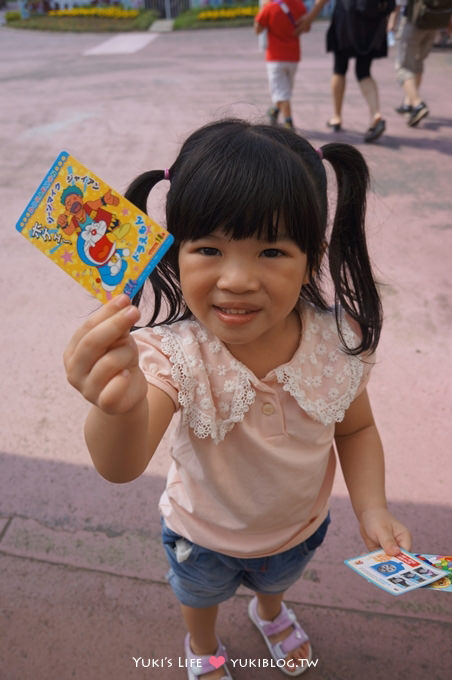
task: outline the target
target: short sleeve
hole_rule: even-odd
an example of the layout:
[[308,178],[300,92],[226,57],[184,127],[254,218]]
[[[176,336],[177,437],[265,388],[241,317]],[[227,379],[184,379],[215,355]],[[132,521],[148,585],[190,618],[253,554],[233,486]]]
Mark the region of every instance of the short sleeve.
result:
[[154,329],[147,327],[134,331],[132,335],[137,345],[139,354],[139,365],[143,372],[148,383],[157,387],[166,393],[174,403],[176,410],[180,408],[178,397],[178,387],[172,375],[172,366],[170,360],[163,352],[161,348],[161,337],[155,333]]
[[361,354],[360,359],[363,371],[362,372],[361,380],[356,393],[355,398],[359,396],[366,388],[369,381],[371,372],[376,362],[376,354],[374,353],[362,355]]
[[265,28],[268,28],[269,21],[268,20],[269,14],[267,5],[265,5],[258,13],[255,18],[255,21]]
[[[371,372],[376,362],[376,354],[368,352],[358,356],[361,363],[362,371],[361,379],[354,398],[355,399],[365,390],[369,381]],[[355,336],[355,342],[354,346],[361,341],[361,331],[358,323],[347,314],[344,314],[344,318]]]

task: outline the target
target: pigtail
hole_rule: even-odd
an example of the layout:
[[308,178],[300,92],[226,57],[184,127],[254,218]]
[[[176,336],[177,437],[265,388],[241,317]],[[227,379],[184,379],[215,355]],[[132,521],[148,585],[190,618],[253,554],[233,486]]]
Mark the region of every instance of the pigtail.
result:
[[[370,181],[368,167],[361,153],[350,145],[331,143],[322,147],[323,157],[331,163],[336,175],[338,196],[336,209],[329,246],[329,267],[335,290],[335,301],[336,319],[341,339],[350,354],[356,355],[365,352],[375,351],[379,340],[382,324],[382,306],[373,275],[367,247],[365,232],[366,200]],[[347,346],[342,333],[340,312],[341,308],[361,327],[361,343],[354,348]]]
[[[154,303],[152,315],[147,325],[155,325],[162,309],[162,301],[166,302],[165,309],[165,315],[168,311],[168,320],[174,320],[180,316],[181,306],[180,301],[181,297],[180,288],[173,266],[167,258],[163,258],[158,265],[149,276],[154,292]],[[125,198],[147,214],[147,202],[150,192],[157,183],[163,180],[169,180],[171,176],[171,169],[147,171],[141,174],[130,184],[125,193]],[[138,307],[143,294],[143,286],[132,299],[133,304]]]

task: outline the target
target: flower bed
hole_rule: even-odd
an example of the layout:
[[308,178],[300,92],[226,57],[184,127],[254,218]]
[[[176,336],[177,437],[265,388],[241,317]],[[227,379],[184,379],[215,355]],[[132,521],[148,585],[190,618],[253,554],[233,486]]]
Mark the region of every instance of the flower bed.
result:
[[50,10],[47,14],[47,16],[69,17],[102,17],[118,19],[136,18],[139,14],[139,10],[133,9],[124,9],[120,7],[107,7],[103,8],[99,7],[77,7],[70,9]]
[[202,8],[193,8],[176,17],[174,24],[174,29],[178,30],[219,27],[251,26],[254,18],[259,9],[257,2],[255,4],[231,6],[213,7],[209,6]]
[[88,7],[80,7],[69,10],[53,10],[44,15],[33,15],[26,20],[16,16],[6,17],[8,26],[14,28],[57,31],[84,32],[110,32],[141,31],[148,30],[158,15],[155,10],[127,10],[117,6],[104,8]]
[[226,20],[236,19],[242,17],[248,17],[253,18],[258,13],[258,6],[251,6],[247,7],[224,8],[204,10],[199,13],[197,18],[201,21]]

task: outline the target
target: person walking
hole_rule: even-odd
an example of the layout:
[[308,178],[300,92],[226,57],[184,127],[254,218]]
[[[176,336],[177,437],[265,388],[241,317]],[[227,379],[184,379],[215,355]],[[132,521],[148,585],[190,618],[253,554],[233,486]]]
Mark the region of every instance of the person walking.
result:
[[421,99],[420,90],[424,69],[424,63],[434,45],[437,28],[426,29],[418,28],[412,20],[412,0],[397,0],[396,12],[401,16],[401,30],[398,45],[395,64],[397,81],[403,89],[404,95],[402,103],[395,109],[398,114],[407,115],[407,126],[414,127],[429,114],[429,109],[426,103]]
[[301,56],[300,39],[296,32],[297,20],[308,11],[301,0],[271,0],[261,8],[255,18],[254,27],[257,34],[267,31],[266,65],[270,91],[272,100],[272,107],[267,111],[271,123],[275,125],[281,112],[285,127],[293,128],[291,100],[296,72]]
[[[378,86],[370,71],[373,59],[386,57],[388,53],[387,42],[387,18],[394,9],[394,0],[384,0],[378,5],[370,0],[336,0],[331,22],[327,32],[326,43],[327,51],[334,53],[334,63],[331,87],[334,114],[327,122],[328,127],[337,132],[342,129],[342,111],[346,86],[346,75],[350,58],[355,58],[355,73],[360,89],[369,109],[369,127],[363,136],[366,143],[376,141],[386,129],[386,123],[381,113]],[[318,15],[329,0],[315,0],[312,9],[297,22],[299,33],[309,31],[313,21]]]

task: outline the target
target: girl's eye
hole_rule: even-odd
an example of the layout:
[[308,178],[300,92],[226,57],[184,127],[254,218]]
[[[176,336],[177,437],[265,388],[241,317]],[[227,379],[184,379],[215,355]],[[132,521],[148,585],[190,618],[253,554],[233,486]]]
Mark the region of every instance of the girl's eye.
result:
[[274,258],[279,257],[284,255],[283,251],[280,250],[276,248],[270,248],[263,251],[262,252],[262,256],[269,258]]
[[196,252],[202,255],[207,256],[216,256],[220,254],[220,252],[217,248],[211,247],[200,247],[202,248],[198,248]]

